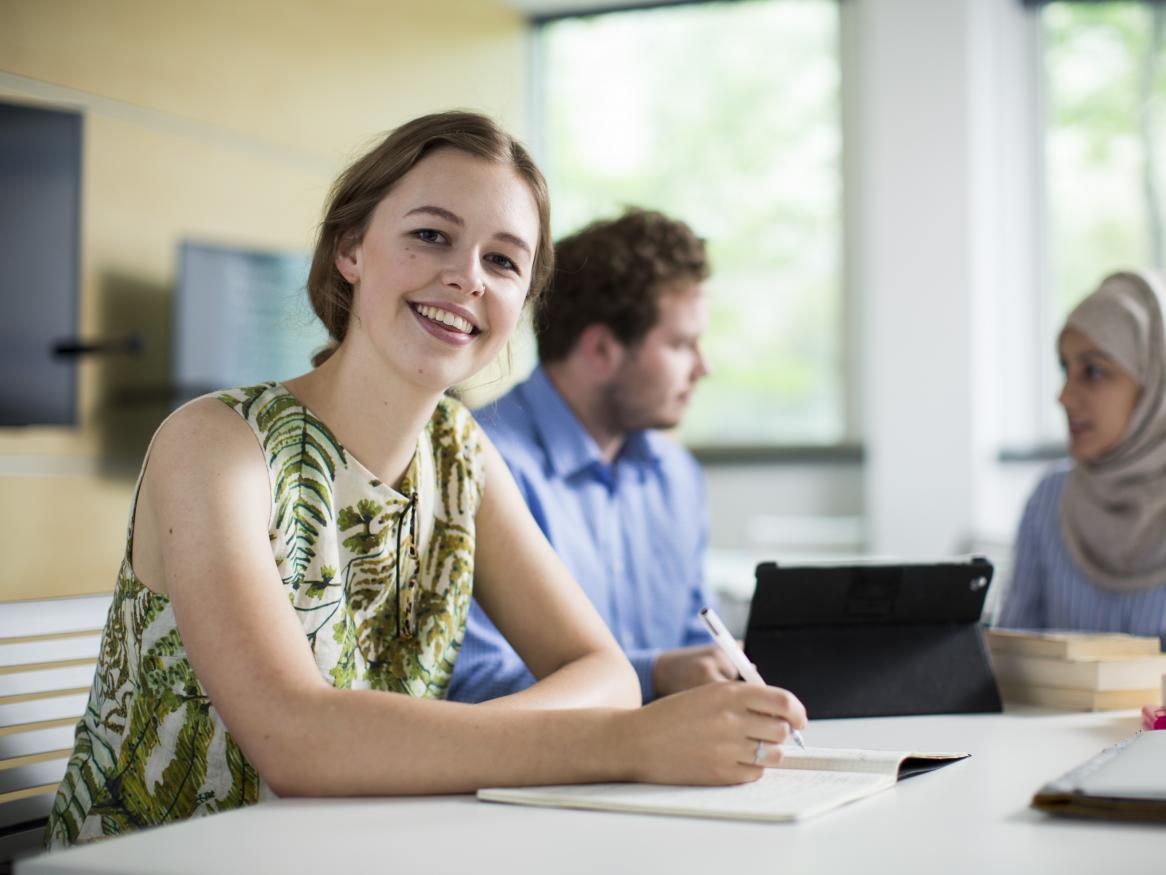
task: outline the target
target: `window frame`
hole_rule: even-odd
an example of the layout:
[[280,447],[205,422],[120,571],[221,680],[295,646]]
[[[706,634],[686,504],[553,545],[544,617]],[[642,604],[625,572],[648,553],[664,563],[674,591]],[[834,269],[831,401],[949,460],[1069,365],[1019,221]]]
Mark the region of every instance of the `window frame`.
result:
[[[838,401],[841,423],[840,440],[816,443],[798,442],[685,443],[702,463],[735,465],[768,462],[796,464],[808,461],[849,464],[862,459],[861,420],[858,385],[860,362],[860,323],[853,279],[856,274],[853,256],[856,250],[851,204],[853,188],[848,177],[852,169],[852,151],[849,147],[851,129],[857,117],[852,88],[847,88],[847,39],[853,28],[847,28],[847,7],[851,5],[841,0],[819,0],[836,4],[839,26],[835,43],[839,82],[839,109],[838,113],[840,194],[837,206],[839,213],[839,303],[841,317],[833,328],[840,352],[841,396]],[[678,7],[724,5],[739,0],[658,0],[654,2],[608,3],[600,1],[580,8],[529,15],[529,47],[531,143],[535,155],[541,160],[547,154],[546,123],[543,111],[546,102],[543,28],[564,20],[634,12],[661,11]]]
[[[1166,6],[1166,0],[1019,0],[1031,15],[1031,54],[1022,86],[1032,94],[1034,107],[1033,122],[1029,130],[1035,221],[1034,242],[1037,248],[1034,267],[1037,292],[1030,303],[1031,337],[1036,338],[1039,350],[1035,362],[1032,356],[1023,356],[1018,343],[1010,343],[1006,350],[1012,370],[1026,367],[1036,375],[1024,396],[1031,414],[1021,429],[1010,430],[1004,435],[997,459],[1003,463],[1026,463],[1036,460],[1062,459],[1067,457],[1063,418],[1052,399],[1057,395],[1062,382],[1053,347],[1055,333],[1059,326],[1054,299],[1051,205],[1049,194],[1048,134],[1052,91],[1046,57],[1048,42],[1043,10],[1054,3],[1098,6],[1115,3],[1125,5]],[[1014,407],[1019,398],[1016,393],[1006,393],[1005,401]]]

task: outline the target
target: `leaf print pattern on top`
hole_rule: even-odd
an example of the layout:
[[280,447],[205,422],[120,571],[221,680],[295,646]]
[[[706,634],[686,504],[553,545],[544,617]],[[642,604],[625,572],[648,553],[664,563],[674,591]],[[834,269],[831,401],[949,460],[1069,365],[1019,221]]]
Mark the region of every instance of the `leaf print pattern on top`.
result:
[[332,488],[337,470],[347,463],[345,452],[328,428],[285,390],[256,408],[256,403],[267,396],[267,392],[254,393],[256,388],[242,390],[244,401],[229,393],[220,394],[220,400],[236,408],[244,418],[253,421],[267,460],[274,500],[270,531],[283,535],[283,553],[276,555],[277,562],[289,562],[290,577],[284,576],[283,581],[298,586],[315,556],[315,545],[319,538],[321,528],[329,526],[332,518]]
[[[252,427],[267,462],[272,501],[269,531],[273,561],[322,676],[336,688],[366,688],[430,698],[443,697],[461,644],[472,595],[474,520],[484,487],[479,426],[458,401],[442,398],[419,440],[414,457],[397,490],[381,482],[345,450],[326,425],[280,384],[269,383],[217,394]],[[87,709],[77,726],[74,750],[55,801],[46,834],[48,844],[58,847],[251,804],[273,795],[231,736],[190,665],[169,601],[138,582],[131,568],[133,507],[130,529]]]

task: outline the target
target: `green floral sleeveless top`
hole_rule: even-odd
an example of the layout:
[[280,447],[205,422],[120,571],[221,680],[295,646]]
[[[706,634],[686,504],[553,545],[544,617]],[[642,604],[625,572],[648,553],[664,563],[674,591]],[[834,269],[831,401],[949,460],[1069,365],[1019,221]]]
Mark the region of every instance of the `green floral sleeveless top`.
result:
[[[471,599],[474,552],[474,520],[483,489],[480,431],[467,410],[454,399],[442,398],[422,435],[399,491],[378,480],[338,442],[326,426],[280,384],[269,383],[217,395],[252,427],[268,462],[272,499],[269,533],[273,558],[322,676],[337,688],[370,688],[432,699],[444,696],[462,640]],[[108,618],[87,709],[77,725],[74,750],[55,800],[46,833],[47,844],[57,847],[117,835],[140,828],[244,806],[274,796],[232,738],[189,663],[169,600],[138,582],[131,567],[133,508],[127,545]]]

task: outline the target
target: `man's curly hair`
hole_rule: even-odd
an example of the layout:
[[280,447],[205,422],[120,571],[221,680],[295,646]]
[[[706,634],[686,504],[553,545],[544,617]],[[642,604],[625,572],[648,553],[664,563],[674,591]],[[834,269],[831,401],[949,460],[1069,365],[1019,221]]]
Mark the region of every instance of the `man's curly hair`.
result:
[[617,219],[597,221],[558,242],[555,247],[555,269],[549,288],[538,301],[533,321],[540,361],[550,363],[566,359],[584,330],[595,323],[607,325],[622,344],[633,347],[651,330],[658,318],[658,299],[672,283],[682,280],[701,281],[710,275],[704,243],[688,225],[656,211],[630,208]]

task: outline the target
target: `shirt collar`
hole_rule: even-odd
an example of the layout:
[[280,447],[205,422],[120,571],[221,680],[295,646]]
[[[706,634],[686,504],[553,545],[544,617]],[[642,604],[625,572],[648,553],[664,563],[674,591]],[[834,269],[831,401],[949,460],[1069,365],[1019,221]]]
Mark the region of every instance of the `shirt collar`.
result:
[[[521,389],[528,412],[538,433],[551,467],[559,477],[568,477],[591,466],[608,467],[599,448],[540,365],[532,373]],[[631,462],[654,463],[659,461],[659,454],[655,445],[658,436],[648,431],[630,433],[615,462]]]

